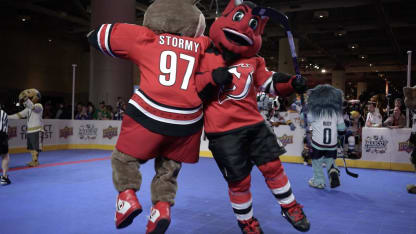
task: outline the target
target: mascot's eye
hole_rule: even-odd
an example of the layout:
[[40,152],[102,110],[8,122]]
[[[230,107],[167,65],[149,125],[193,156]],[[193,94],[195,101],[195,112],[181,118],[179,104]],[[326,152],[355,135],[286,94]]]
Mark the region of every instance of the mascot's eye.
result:
[[233,19],[233,21],[241,21],[244,16],[244,12],[242,11],[238,11],[234,14]]
[[252,18],[251,20],[250,18],[249,25],[254,31],[257,27],[258,25],[258,20],[254,18]]

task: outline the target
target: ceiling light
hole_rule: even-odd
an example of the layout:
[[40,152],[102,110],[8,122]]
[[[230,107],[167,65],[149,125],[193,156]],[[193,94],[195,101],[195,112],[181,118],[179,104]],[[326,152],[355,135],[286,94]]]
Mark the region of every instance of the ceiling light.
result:
[[369,56],[365,55],[359,55],[359,58],[364,60],[365,59]]
[[345,36],[347,32],[345,31],[347,30],[339,30],[337,31],[333,34],[337,37],[341,37]]
[[321,73],[326,73],[326,69],[323,68],[321,71]]
[[27,21],[28,23],[31,19],[31,17],[30,16],[22,15],[18,17],[19,20],[26,23]]
[[371,67],[373,67],[373,64],[371,63],[368,65]]
[[352,43],[348,45],[348,48],[353,49],[353,50],[358,48],[360,46],[356,43]]
[[320,19],[324,19],[328,18],[329,14],[328,11],[315,11],[314,14],[314,18]]

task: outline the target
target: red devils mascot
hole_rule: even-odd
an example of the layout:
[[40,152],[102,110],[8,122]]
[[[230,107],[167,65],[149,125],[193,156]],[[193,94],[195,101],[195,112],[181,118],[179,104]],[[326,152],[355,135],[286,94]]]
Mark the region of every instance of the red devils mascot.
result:
[[[204,109],[204,126],[209,142],[209,148],[212,152],[217,164],[228,184],[230,201],[240,227],[243,233],[263,233],[258,221],[253,215],[252,200],[250,189],[251,179],[250,174],[254,165],[258,167],[263,175],[268,186],[281,207],[283,216],[299,231],[309,231],[310,224],[305,215],[300,204],[296,201],[291,189],[290,183],[283,169],[279,156],[286,152],[272,131],[265,123],[257,108],[256,94],[259,90],[283,96],[296,92],[304,92],[306,88],[306,81],[302,76],[298,79],[283,73],[267,71],[264,59],[257,55],[262,43],[262,34],[268,19],[253,15],[252,10],[257,6],[253,3],[246,1],[231,0],[222,15],[211,26],[209,35],[215,46],[206,52],[204,60],[201,64],[199,75],[204,76],[212,75],[214,79],[227,80],[226,76],[232,76],[232,83],[217,89],[214,96],[210,95],[215,87],[208,86],[203,90],[199,90],[199,96],[205,98]],[[222,68],[213,70],[218,67]]]

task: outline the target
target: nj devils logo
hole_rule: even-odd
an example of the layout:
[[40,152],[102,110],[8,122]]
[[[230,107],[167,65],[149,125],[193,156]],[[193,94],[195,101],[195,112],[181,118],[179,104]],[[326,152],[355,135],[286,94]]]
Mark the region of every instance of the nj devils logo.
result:
[[233,83],[231,88],[222,88],[219,93],[218,98],[219,103],[221,104],[230,99],[237,100],[241,100],[245,98],[248,94],[253,80],[252,73],[253,75],[253,67],[249,64],[239,64],[232,67],[228,70],[233,76]]

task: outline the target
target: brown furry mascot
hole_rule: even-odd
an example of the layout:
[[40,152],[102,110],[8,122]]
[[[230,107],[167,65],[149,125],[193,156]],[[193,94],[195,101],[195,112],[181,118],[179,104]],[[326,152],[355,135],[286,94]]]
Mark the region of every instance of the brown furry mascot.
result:
[[43,111],[43,107],[41,103],[40,104],[41,95],[39,91],[33,88],[24,90],[19,94],[19,103],[25,107],[25,109],[15,114],[9,116],[9,119],[20,119],[27,118],[27,128],[26,132],[27,144],[27,148],[31,153],[32,157],[32,161],[26,164],[31,167],[34,167],[39,165],[38,157],[39,153],[42,149],[43,120],[42,119]]
[[[410,144],[412,144],[415,148],[416,144],[416,86],[412,86],[414,87],[404,87],[403,90],[405,98],[404,102],[405,102],[406,107],[409,108],[412,114],[412,129],[411,134],[409,140]],[[409,193],[416,194],[416,185],[407,185],[407,190]],[[415,168],[416,168],[416,151],[414,148],[413,151],[411,155],[411,161]]]
[[142,210],[141,206],[136,196],[136,191],[140,190],[141,182],[140,164],[154,158],[156,174],[152,181],[151,189],[153,206],[147,227],[146,233],[164,233],[171,221],[170,212],[170,207],[174,205],[174,201],[177,189],[177,178],[182,162],[189,163],[197,163],[199,156],[200,138],[202,133],[203,115],[202,102],[196,90],[203,90],[202,85],[206,84],[217,86],[230,81],[230,77],[200,79],[194,80],[194,74],[202,56],[210,44],[209,38],[201,36],[205,28],[205,19],[193,0],[156,0],[148,8],[144,17],[144,26],[117,23],[113,24],[104,24],[98,29],[89,33],[88,38],[90,44],[103,53],[111,56],[131,60],[139,67],[141,74],[140,88],[136,90],[129,102],[122,123],[121,132],[112,157],[113,182],[118,192],[116,214],[116,228],[127,227]]

